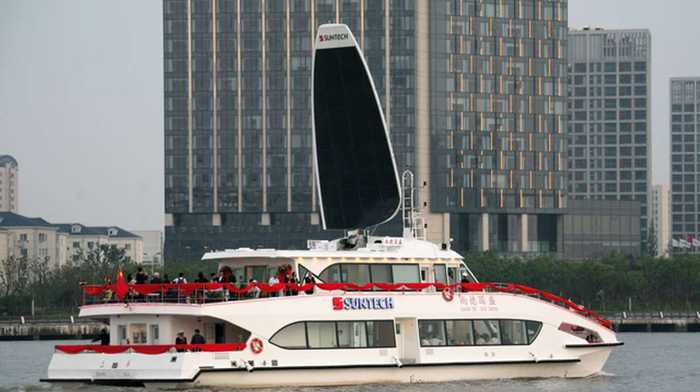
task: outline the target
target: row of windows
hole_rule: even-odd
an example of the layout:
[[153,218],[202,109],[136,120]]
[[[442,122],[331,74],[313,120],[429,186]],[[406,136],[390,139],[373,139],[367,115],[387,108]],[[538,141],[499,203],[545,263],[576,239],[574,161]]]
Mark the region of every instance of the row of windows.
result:
[[570,96],[577,97],[590,95],[591,96],[633,96],[632,92],[634,91],[634,95],[647,95],[647,85],[636,85],[633,90],[632,86],[608,87],[577,87],[573,88],[573,94]]
[[534,321],[512,320],[419,320],[419,327],[420,342],[422,347],[445,346],[497,345],[527,345],[532,344],[540,332],[542,324]]
[[[671,108],[672,112],[695,112],[696,110],[696,105],[694,104],[684,104],[686,105],[680,104],[673,104]],[[700,108],[700,105],[697,107]]]
[[[604,108],[607,109],[628,108],[632,108],[632,99],[628,98],[616,99],[588,99],[584,97],[583,99],[570,99],[568,103],[569,108],[579,109],[583,109],[587,107],[593,109],[600,109]],[[633,100],[635,108],[645,108],[647,105],[647,98],[637,98]]]
[[[640,134],[634,135],[634,141],[632,135],[628,134],[620,134],[618,140],[618,135],[593,135],[589,136],[585,135],[577,135],[568,139],[570,152],[571,148],[580,145],[585,145],[589,144],[594,145],[603,145],[632,144],[646,144],[647,138],[645,134]],[[694,140],[688,140],[692,142]]]
[[647,70],[647,62],[621,62],[618,64],[614,62],[609,62],[601,63],[597,62],[595,63],[576,63],[570,68],[574,73],[597,72],[630,72],[633,70],[639,72],[643,72]]
[[349,348],[387,348],[396,347],[393,320],[375,320],[373,321],[314,321],[298,322],[285,326],[273,335],[270,342],[282,348],[289,349],[326,349]]
[[[602,75],[592,75],[588,77],[588,84],[618,84],[632,84],[634,79],[634,83],[639,83],[646,84],[647,78],[647,73],[641,73],[639,74],[613,74],[601,76]],[[586,79],[585,75],[576,75],[569,78],[569,82],[573,82],[574,85],[582,85],[586,84]]]
[[620,183],[619,186],[615,183],[600,183],[596,184],[576,183],[577,184],[570,184],[569,191],[575,193],[596,192],[606,192],[610,193],[627,192],[646,192],[647,188],[646,183],[637,183],[633,185],[632,183]]
[[[321,280],[328,283],[349,282],[360,284],[372,282],[381,283],[411,283],[416,282],[429,281],[428,277],[424,275],[424,271],[420,273],[418,265],[391,264],[339,263],[330,266],[323,270],[319,276]],[[433,267],[434,273],[433,280],[437,282],[448,282],[448,276],[450,282],[454,281],[457,276],[457,268],[453,267],[448,268],[446,264],[435,264]]]
[[[589,180],[593,181],[596,180],[603,180],[604,177],[607,180],[616,180],[618,177],[618,170],[612,171],[589,171]],[[632,170],[619,170],[619,178],[622,180],[632,180],[633,173],[636,180],[645,180],[647,175],[647,170],[630,171]],[[576,181],[585,181],[585,171],[573,171],[569,173],[569,177]]]
[[591,124],[577,123],[570,123],[569,131],[573,133],[599,133],[603,132],[607,133],[626,132],[642,132],[646,133],[647,129],[647,122],[607,122],[602,124],[600,123]]
[[[690,122],[691,123],[696,121],[696,116],[693,114],[688,114],[682,115],[678,114],[674,114],[673,116],[672,114],[672,122],[677,123],[686,122],[686,123]],[[699,122],[700,120],[700,116],[699,114],[697,118]]]
[[597,120],[613,121],[618,120],[629,120],[633,119],[640,120],[645,120],[647,117],[647,110],[627,111],[593,111],[589,112],[584,110],[582,111],[574,111],[570,114],[570,118],[576,121]]

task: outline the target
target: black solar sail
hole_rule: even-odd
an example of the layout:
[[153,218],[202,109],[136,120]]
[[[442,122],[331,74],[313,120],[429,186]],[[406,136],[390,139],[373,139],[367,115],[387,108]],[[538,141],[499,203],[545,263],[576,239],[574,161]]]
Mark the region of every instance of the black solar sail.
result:
[[359,229],[371,227],[388,221],[398,212],[401,196],[395,161],[379,100],[368,69],[355,38],[345,24],[330,24],[319,26],[314,53],[312,102],[315,154],[322,218],[325,229]]

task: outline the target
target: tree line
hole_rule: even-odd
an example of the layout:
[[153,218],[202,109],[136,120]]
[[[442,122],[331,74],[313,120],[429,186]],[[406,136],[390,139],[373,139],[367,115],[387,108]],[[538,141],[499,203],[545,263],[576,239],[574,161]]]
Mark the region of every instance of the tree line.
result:
[[[598,311],[613,311],[626,310],[631,303],[633,311],[700,311],[700,256],[680,255],[668,258],[630,257],[614,254],[607,257],[583,261],[566,261],[547,256],[532,258],[503,257],[493,253],[465,255],[467,264],[480,281],[520,283],[551,292]],[[115,246],[102,245],[91,250],[79,253],[69,262],[59,267],[52,266],[46,259],[29,259],[25,257],[12,257],[0,261],[0,317],[30,315],[33,301],[37,317],[44,316],[75,314],[82,299],[81,283],[103,283],[108,279],[115,280],[117,269],[120,265],[125,274],[135,273],[137,266],[125,255],[125,251]],[[216,270],[215,264],[205,264],[198,260],[191,262],[167,263],[165,267],[148,273],[157,271],[173,278],[181,272],[192,279],[201,271],[207,274]]]
[[466,255],[465,260],[480,281],[512,282],[524,284],[565,297],[596,311],[618,311],[627,310],[631,302],[632,311],[700,311],[700,256],[684,255],[662,258],[646,256],[640,257],[630,257],[618,254],[613,254],[606,257],[582,261],[567,261],[545,256],[529,259],[500,257],[494,254]]

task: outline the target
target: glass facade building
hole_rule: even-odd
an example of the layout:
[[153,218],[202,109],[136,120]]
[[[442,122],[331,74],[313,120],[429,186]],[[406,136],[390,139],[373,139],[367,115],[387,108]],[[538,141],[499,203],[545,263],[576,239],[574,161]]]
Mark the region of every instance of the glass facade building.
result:
[[321,231],[312,160],[311,107],[311,56],[317,25],[330,22],[347,23],[361,45],[385,113],[399,170],[416,172],[419,205],[426,217],[428,238],[442,243],[454,239],[453,247],[462,250],[557,251],[566,196],[566,184],[567,0],[164,0],[165,198],[166,227],[165,254],[168,259],[198,259],[204,250],[249,246],[303,248],[309,238],[335,238],[342,233]]
[[644,244],[647,232],[648,204],[651,178],[650,109],[651,38],[648,30],[607,30],[598,28],[569,31],[569,143],[569,197],[579,199],[622,200],[639,201],[641,205],[641,239]]
[[[693,238],[700,238],[700,199],[698,195],[700,188],[700,160],[698,160],[698,152],[700,148],[700,107],[700,77],[691,78],[672,78],[670,82],[671,119],[671,236],[674,240]],[[693,246],[689,249],[675,249],[684,252],[691,250],[695,253],[697,248]]]

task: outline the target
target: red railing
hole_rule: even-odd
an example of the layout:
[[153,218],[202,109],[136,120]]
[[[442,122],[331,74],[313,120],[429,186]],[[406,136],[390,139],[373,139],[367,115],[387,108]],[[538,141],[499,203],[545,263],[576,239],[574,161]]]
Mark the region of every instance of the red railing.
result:
[[202,344],[160,345],[56,345],[55,349],[64,353],[71,354],[75,354],[89,352],[107,354],[115,354],[129,352],[152,355],[161,354],[172,351],[190,351],[213,352],[222,352],[241,351],[246,348],[246,343],[232,343],[230,344]]
[[[244,286],[237,286],[231,283],[145,284],[129,285],[129,294],[126,300],[136,302],[142,301],[151,302],[183,302],[183,300],[198,302],[208,302],[256,297],[263,294],[309,292],[317,288],[327,291],[421,291],[428,289],[442,290],[449,289],[464,292],[495,291],[536,297],[569,309],[574,312],[594,320],[605,327],[612,329],[612,323],[597,314],[571,301],[548,292],[520,284],[480,282],[451,284],[439,283],[368,283],[364,284],[346,283],[311,283],[307,284],[281,283],[273,285],[262,283],[251,283]],[[112,294],[116,289],[116,285],[82,285],[83,291],[89,297],[105,296],[109,293],[109,299],[103,298],[102,302],[116,301]],[[225,290],[228,294],[212,297],[214,293],[223,293]],[[88,303],[84,297],[84,304]]]

